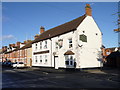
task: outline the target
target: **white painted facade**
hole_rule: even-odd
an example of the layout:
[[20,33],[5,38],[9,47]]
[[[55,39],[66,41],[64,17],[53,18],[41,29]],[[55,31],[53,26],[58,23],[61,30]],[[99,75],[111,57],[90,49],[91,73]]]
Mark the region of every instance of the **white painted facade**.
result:
[[[51,62],[52,64],[51,59],[51,40],[49,39],[47,40],[42,41],[32,44],[32,66],[44,66],[42,67],[46,66],[44,67],[48,66],[46,67],[51,67]],[[49,50],[49,53],[37,54],[33,54],[37,52],[47,51]],[[46,44],[45,45],[45,43],[46,43]]]
[[[76,29],[77,30],[73,31],[57,36],[50,39],[45,40],[35,43],[32,44],[32,66],[36,66],[51,67],[55,67],[55,69],[62,68],[74,68],[74,62],[76,62],[76,68],[88,68],[101,67],[102,65],[101,66],[100,56],[99,56],[101,51],[102,43],[102,34],[100,30],[94,20],[92,16],[86,16],[86,17],[82,22]],[[82,34],[86,35],[87,39],[87,42],[82,42],[80,39],[80,35],[84,35]],[[59,40],[63,40],[63,43],[61,48],[55,43],[59,41]],[[39,54],[33,54],[37,52],[47,51],[45,50],[49,50],[49,53]],[[73,55],[63,55],[68,51],[71,51],[75,54]],[[47,48],[45,49],[43,48],[45,45],[45,41],[47,41]],[[40,48],[40,42],[42,42],[42,48],[41,50]],[[45,56],[47,56],[47,62],[45,62]],[[42,56],[42,62],[40,61],[41,59]],[[68,46],[72,46],[71,48]],[[37,47],[36,45],[37,43]]]

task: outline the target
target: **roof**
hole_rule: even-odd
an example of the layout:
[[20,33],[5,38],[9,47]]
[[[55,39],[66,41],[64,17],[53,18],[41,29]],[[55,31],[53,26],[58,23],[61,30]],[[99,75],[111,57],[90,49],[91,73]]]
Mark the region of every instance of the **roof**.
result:
[[28,48],[32,47],[32,41],[26,44],[26,45],[21,48],[19,48],[21,49],[19,50]]
[[110,49],[108,50],[115,51],[115,48],[119,48],[117,49],[120,50],[120,47],[115,47],[111,48],[105,48],[106,50]]
[[65,55],[73,55],[75,54],[71,51],[68,51],[63,54]]
[[81,23],[85,18],[87,16],[85,15],[82,16],[77,18],[73,20],[58,26],[48,30],[39,35],[39,37],[35,39],[32,43],[34,43],[47,39],[57,36],[58,36],[65,33],[76,30],[76,29]]

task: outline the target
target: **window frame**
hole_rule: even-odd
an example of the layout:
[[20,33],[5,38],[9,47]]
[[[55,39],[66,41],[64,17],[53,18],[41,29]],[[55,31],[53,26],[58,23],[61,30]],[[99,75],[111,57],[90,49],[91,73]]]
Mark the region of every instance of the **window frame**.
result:
[[44,43],[44,49],[47,49],[47,40],[45,40]]
[[35,63],[37,63],[38,62],[37,57],[36,55],[35,57]]
[[36,42],[35,44],[35,50],[37,50],[37,46],[38,46]]
[[42,41],[40,41],[40,49],[42,49]]
[[[68,39],[69,47],[70,48],[74,47],[73,46],[73,42],[72,38],[70,38]],[[70,42],[70,40],[71,40],[71,41]]]
[[45,55],[45,63],[49,62],[48,61],[48,55]]
[[40,63],[42,63],[42,55],[40,55]]

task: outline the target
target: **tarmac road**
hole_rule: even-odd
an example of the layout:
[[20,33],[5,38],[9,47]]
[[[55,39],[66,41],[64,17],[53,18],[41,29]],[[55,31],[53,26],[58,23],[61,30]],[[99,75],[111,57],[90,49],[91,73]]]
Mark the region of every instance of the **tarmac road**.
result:
[[116,74],[104,73],[100,73],[99,70],[92,70],[90,73],[90,70],[81,72],[68,72],[58,73],[52,72],[52,73],[40,70],[40,69],[31,68],[23,69],[15,69],[4,67],[3,66],[2,73],[2,88],[120,88],[120,84],[119,80],[115,80],[112,78],[118,78],[118,75]]

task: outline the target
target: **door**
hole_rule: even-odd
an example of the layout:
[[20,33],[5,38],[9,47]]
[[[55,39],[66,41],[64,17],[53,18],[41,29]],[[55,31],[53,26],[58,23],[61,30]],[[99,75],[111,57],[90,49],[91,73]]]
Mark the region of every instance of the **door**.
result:
[[54,56],[54,65],[55,69],[58,69],[58,56]]

